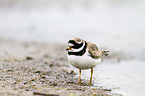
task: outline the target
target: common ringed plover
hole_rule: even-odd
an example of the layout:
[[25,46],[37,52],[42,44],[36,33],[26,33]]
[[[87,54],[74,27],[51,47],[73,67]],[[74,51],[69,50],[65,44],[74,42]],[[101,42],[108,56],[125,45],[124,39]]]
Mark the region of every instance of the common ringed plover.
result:
[[94,44],[90,42],[88,42],[79,38],[75,37],[76,38],[71,38],[68,42],[68,46],[70,46],[66,49],[68,52],[67,54],[68,60],[70,63],[70,64],[79,69],[79,81],[77,82],[81,82],[81,70],[87,69],[91,69],[91,75],[89,83],[92,83],[93,67],[95,67],[101,60],[103,56],[107,56],[109,51],[107,50],[99,50],[97,46]]

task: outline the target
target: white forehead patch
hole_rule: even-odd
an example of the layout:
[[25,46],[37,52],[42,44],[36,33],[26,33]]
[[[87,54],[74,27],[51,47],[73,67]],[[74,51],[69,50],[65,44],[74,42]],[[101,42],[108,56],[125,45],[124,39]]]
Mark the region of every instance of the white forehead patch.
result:
[[74,44],[70,43],[68,43],[68,46],[74,46]]

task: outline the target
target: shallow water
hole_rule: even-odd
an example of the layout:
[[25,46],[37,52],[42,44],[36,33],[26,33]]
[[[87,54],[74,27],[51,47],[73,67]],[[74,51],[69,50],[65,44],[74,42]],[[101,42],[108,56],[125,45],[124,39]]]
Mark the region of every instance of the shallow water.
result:
[[145,61],[133,60],[129,60],[131,61],[123,61],[118,64],[102,64],[101,66],[101,63],[98,67],[94,68],[96,69],[96,73],[94,75],[96,76],[96,80],[93,82],[98,85],[103,85],[107,86],[108,84],[108,86],[112,85],[112,88],[116,88],[119,87],[119,89],[114,89],[113,91],[117,93],[121,93],[125,95],[123,96],[139,96],[137,95],[141,96],[145,95],[145,74],[144,76],[145,70],[144,72],[145,65]]
[[[86,1],[88,0],[80,1],[72,1],[68,2],[64,0],[61,1],[63,2],[47,0],[44,3],[39,0],[35,3],[31,0],[24,2],[12,2],[1,0],[1,4],[3,4],[0,9],[0,38],[10,39],[14,39],[24,41],[33,42],[31,41],[54,43],[59,43],[66,44],[69,38],[74,37],[80,37],[84,39],[92,42],[98,45],[100,49],[106,49],[111,50],[110,55],[117,54],[116,58],[124,59],[117,63],[116,60],[108,62],[104,61],[95,68],[94,77],[94,84],[107,87],[116,88],[112,90],[117,93],[121,93],[125,96],[145,96],[145,74],[144,76],[145,70],[145,25],[145,10],[144,1],[121,1],[111,0],[109,3],[108,0],[98,0],[96,1],[92,0]],[[89,74],[88,71],[84,71],[83,78],[88,78]]]

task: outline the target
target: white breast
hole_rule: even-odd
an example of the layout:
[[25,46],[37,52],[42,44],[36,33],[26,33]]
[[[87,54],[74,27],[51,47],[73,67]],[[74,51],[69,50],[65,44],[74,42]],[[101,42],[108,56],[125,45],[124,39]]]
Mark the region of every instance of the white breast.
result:
[[67,55],[68,59],[68,60],[70,63],[70,64],[79,69],[89,69],[97,65],[101,60],[101,58],[97,59],[93,59],[90,55],[89,57],[88,49],[83,56]]

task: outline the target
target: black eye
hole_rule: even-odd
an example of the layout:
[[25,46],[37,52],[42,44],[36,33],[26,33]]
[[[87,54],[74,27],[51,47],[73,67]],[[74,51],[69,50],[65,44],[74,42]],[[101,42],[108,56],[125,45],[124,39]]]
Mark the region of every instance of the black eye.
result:
[[77,44],[74,46],[79,47],[79,45]]

